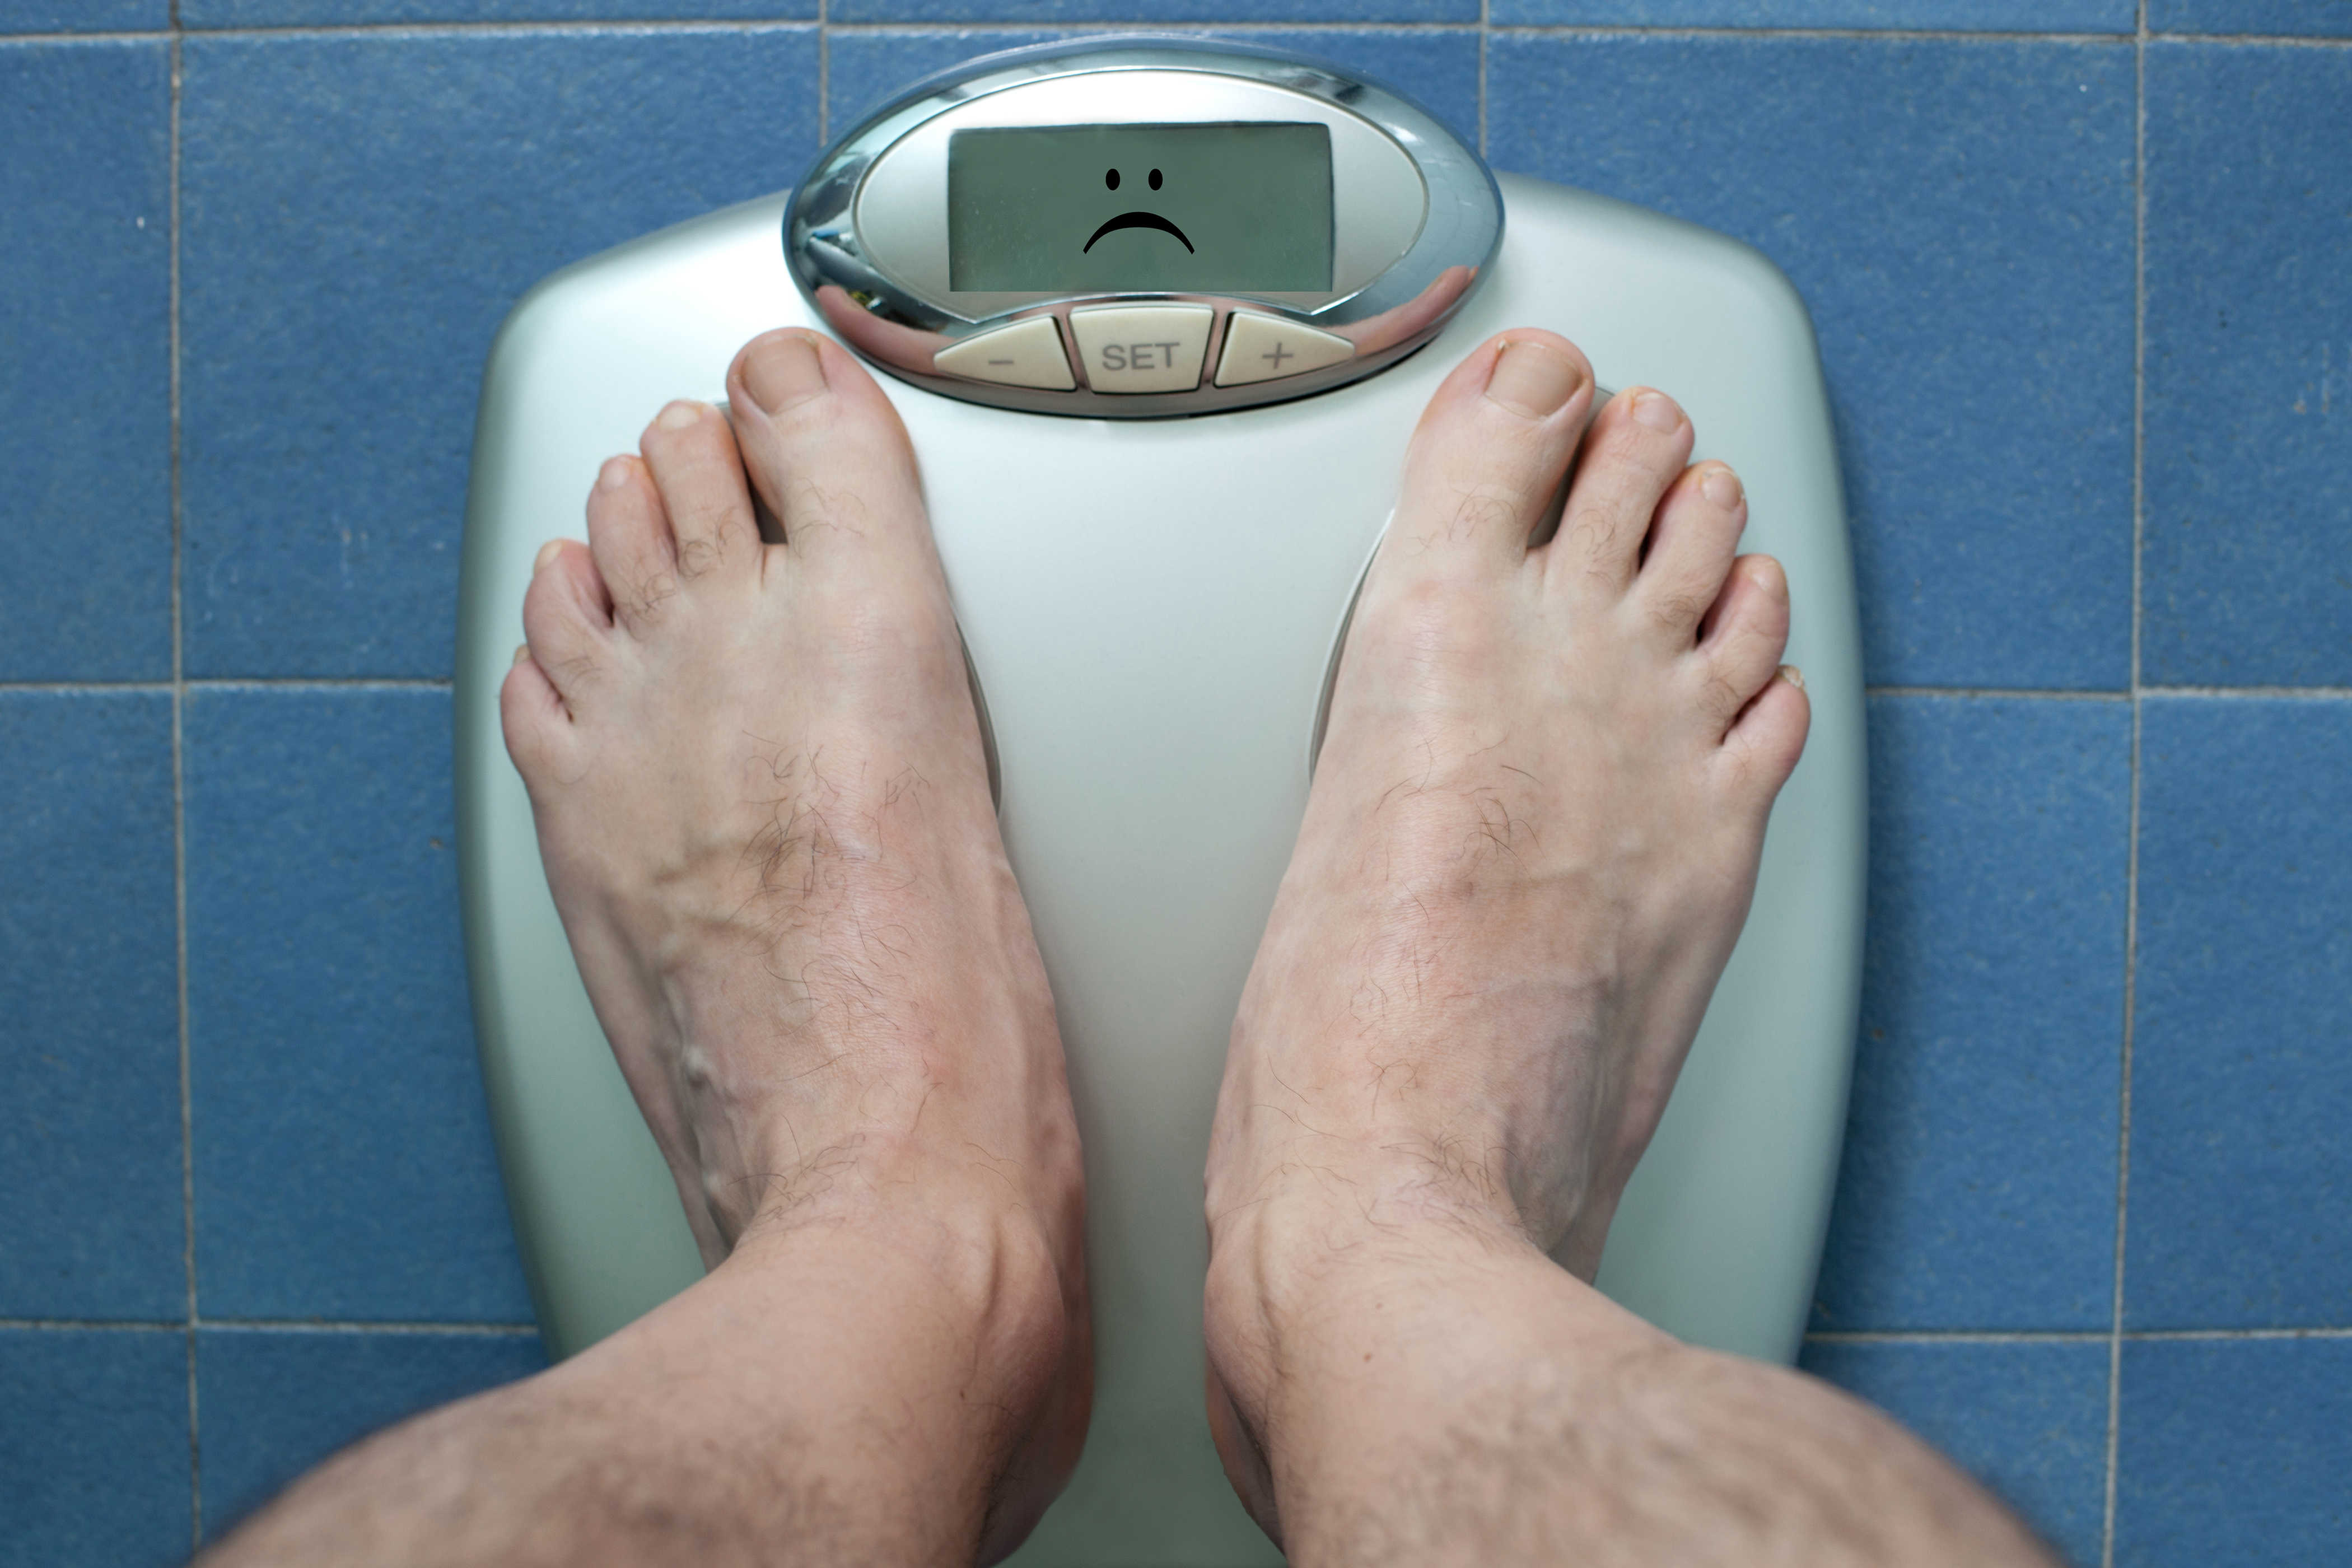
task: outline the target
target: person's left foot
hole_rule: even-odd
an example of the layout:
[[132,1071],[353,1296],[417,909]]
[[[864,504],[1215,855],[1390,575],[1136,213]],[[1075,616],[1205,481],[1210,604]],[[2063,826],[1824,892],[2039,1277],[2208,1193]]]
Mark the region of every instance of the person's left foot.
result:
[[[994,817],[975,709],[907,436],[887,397],[846,353],[814,334],[785,331],[747,346],[728,378],[733,420],[701,403],[672,403],[643,435],[642,455],[608,461],[588,504],[588,543],[557,541],[542,551],[524,606],[528,643],[501,691],[505,737],[532,800],[545,868],[593,1004],[672,1171],[706,1260],[715,1266],[766,1232],[837,1223],[932,1237],[996,1328],[981,1333],[985,1367],[965,1395],[1034,1413],[1034,1432],[995,1516],[1014,1541],[1075,1464],[1088,1394],[1078,1149],[1052,1000]],[[745,466],[787,539],[761,543]]]

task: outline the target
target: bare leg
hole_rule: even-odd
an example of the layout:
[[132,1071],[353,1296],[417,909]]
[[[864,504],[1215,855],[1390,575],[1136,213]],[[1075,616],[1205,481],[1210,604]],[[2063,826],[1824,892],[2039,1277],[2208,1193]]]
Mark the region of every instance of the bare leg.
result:
[[1211,1407],[1223,1455],[1247,1504],[1303,1568],[1336,1563],[2039,1562],[2023,1528],[1935,1453],[1860,1404],[1799,1374],[1682,1346],[1590,1289],[1617,1198],[1654,1130],[1748,906],[1769,805],[1802,749],[1808,706],[1797,679],[1778,668],[1790,616],[1785,577],[1769,557],[1734,558],[1745,502],[1727,468],[1687,465],[1694,436],[1679,407],[1655,392],[1622,393],[1597,417],[1556,539],[1528,548],[1591,403],[1590,367],[1565,340],[1528,331],[1484,345],[1439,390],[1412,442],[1398,511],[1355,618],[1307,819],[1238,1015],[1209,1162]]
[[[673,404],[644,435],[643,456],[609,462],[589,503],[589,542],[550,546],[524,607],[530,643],[502,692],[508,744],[530,790],[549,877],[599,1016],[673,1170],[711,1273],[637,1324],[536,1379],[416,1418],[331,1460],[215,1550],[226,1562],[953,1563],[1002,1555],[1022,1538],[1075,1464],[1089,1396],[1078,1153],[1050,997],[992,813],[976,720],[904,432],[881,392],[843,351],[807,333],[772,333],[747,348],[729,378],[736,426],[705,405]],[[787,545],[760,542],[743,465],[787,529]]]

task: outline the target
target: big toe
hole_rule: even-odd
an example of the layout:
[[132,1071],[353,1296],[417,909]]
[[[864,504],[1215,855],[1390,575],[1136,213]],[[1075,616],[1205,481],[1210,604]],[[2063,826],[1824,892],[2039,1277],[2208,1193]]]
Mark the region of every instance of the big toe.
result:
[[1551,332],[1522,328],[1492,338],[1465,360],[1436,391],[1412,440],[1381,571],[1482,574],[1525,563],[1531,536],[1549,516],[1591,406],[1593,381],[1589,363],[1574,344]]
[[788,551],[803,557],[848,550],[927,563],[932,558],[914,455],[896,410],[873,379],[846,351],[817,333],[790,328],[763,334],[740,351],[728,376],[730,408],[748,471],[767,505],[782,525]]

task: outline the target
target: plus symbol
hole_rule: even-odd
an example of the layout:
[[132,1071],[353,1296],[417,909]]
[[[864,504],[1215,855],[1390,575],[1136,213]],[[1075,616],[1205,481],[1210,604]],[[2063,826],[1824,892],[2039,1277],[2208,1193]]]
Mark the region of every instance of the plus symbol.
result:
[[1273,353],[1260,356],[1261,358],[1271,362],[1275,368],[1278,369],[1284,359],[1297,356],[1286,354],[1278,340]]

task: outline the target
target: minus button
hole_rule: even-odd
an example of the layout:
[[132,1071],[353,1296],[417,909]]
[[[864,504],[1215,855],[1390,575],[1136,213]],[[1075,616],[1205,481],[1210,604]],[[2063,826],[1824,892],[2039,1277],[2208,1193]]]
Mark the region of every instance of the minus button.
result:
[[938,373],[973,381],[1042,390],[1072,391],[1076,387],[1055,319],[1051,314],[1030,317],[965,339],[938,351],[931,363]]

